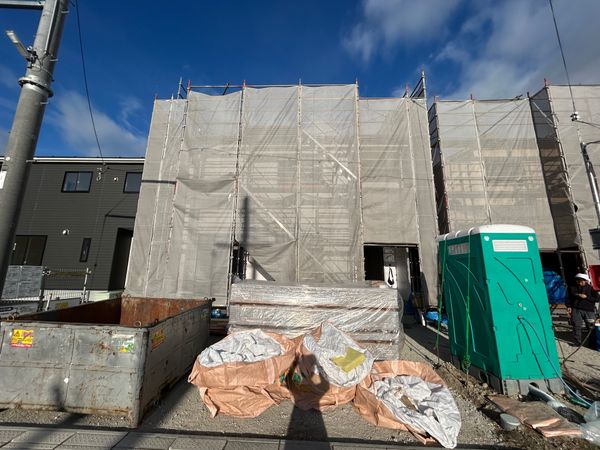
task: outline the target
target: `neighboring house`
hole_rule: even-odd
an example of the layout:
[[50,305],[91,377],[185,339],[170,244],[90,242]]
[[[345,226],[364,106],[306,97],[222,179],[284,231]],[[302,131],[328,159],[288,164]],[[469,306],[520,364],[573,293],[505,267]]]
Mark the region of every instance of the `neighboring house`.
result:
[[[40,157],[33,160],[21,211],[11,261],[12,265],[41,265],[53,270],[91,270],[87,287],[92,290],[118,290],[124,287],[126,273],[144,162],[144,158],[112,158]],[[82,277],[51,277],[47,282],[46,289],[79,289],[82,285]]]

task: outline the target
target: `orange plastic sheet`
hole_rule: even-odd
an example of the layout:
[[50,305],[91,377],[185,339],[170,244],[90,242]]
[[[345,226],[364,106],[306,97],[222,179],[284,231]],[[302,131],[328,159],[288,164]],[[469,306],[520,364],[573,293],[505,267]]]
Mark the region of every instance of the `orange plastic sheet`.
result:
[[428,382],[446,386],[445,382],[437,374],[432,367],[427,364],[411,361],[405,361],[398,360],[394,361],[378,361],[374,363],[372,373],[358,386],[355,398],[353,402],[353,406],[366,421],[374,425],[392,429],[408,431],[424,444],[436,442],[434,440],[411,427],[409,425],[399,421],[394,415],[369,389],[374,380],[402,375],[411,375],[419,377]]
[[504,396],[490,396],[489,400],[504,412],[516,417],[523,423],[538,431],[545,437],[564,436],[581,437],[582,433],[578,427],[562,417],[548,405],[540,401],[530,402],[521,402],[515,399]]
[[[320,327],[314,330],[310,335],[320,348],[318,352],[312,352],[307,341],[308,335],[302,338],[298,346],[296,362],[287,376],[288,383],[293,401],[297,407],[304,410],[313,409],[321,411],[327,411],[333,409],[338,405],[342,405],[350,402],[354,399],[356,391],[356,385],[361,382],[370,370],[374,360],[371,354],[361,347],[347,335],[328,323],[323,323]],[[364,354],[366,358],[359,366],[348,373],[348,379],[344,386],[334,383],[335,376],[331,373],[327,375],[326,370],[334,370],[326,360],[326,355],[331,352],[339,354],[344,353],[327,347],[325,334],[330,338],[337,335],[337,341],[343,343],[342,347],[348,346]]]
[[294,362],[297,343],[278,334],[265,332],[265,334],[281,345],[281,354],[259,361],[249,363],[243,362],[227,363],[212,367],[203,366],[197,357],[188,381],[198,387],[203,401],[213,417],[219,414],[245,418],[256,417],[270,407],[290,398],[290,394],[285,382],[285,376]]

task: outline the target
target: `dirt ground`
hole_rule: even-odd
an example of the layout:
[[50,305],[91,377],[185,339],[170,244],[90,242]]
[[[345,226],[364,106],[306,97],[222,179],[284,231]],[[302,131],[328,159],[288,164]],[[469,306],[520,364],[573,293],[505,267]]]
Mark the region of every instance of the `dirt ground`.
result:
[[[196,388],[182,379],[156,406],[146,417],[139,428],[146,431],[195,433],[214,436],[273,437],[307,440],[330,440],[357,443],[365,442],[380,443],[417,444],[416,440],[408,433],[372,426],[362,419],[350,405],[341,406],[330,412],[320,413],[313,411],[304,412],[294,408],[291,402],[285,402],[268,410],[255,419],[238,419],[222,416],[211,418],[208,411],[202,403]],[[434,350],[436,335],[433,329],[407,323],[403,359],[425,362],[432,364],[447,383],[461,412],[462,426],[458,439],[459,447],[495,448],[574,449],[596,448],[585,441],[566,438],[546,439],[533,430],[521,427],[517,431],[505,432],[498,424],[499,413],[484,397],[493,392],[470,378],[468,383],[465,375],[446,362],[449,358],[448,342],[445,337],[440,337],[440,359]],[[123,428],[127,426],[126,419],[115,417],[90,416],[48,411],[0,410],[0,424],[40,424],[62,426],[106,429]],[[582,348],[573,358],[572,369],[578,373],[595,373],[592,378],[600,378],[600,358],[597,352]]]

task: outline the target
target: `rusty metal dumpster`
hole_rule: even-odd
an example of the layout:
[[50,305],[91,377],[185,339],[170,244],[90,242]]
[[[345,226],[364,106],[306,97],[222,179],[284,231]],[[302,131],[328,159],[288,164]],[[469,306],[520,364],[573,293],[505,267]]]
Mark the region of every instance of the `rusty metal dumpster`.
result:
[[125,415],[132,426],[136,426],[148,410],[161,395],[188,372],[196,357],[208,344],[211,300],[181,300],[126,297],[87,304],[72,308],[22,316],[15,321],[0,321],[0,408],[21,408],[57,410],[86,414]]

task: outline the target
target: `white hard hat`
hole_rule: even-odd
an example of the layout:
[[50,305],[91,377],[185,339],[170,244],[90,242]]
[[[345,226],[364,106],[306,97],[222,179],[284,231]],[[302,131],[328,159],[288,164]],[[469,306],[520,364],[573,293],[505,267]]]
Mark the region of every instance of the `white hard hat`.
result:
[[592,282],[587,274],[579,273],[575,275],[576,280],[577,279],[582,279],[589,283],[590,282]]

